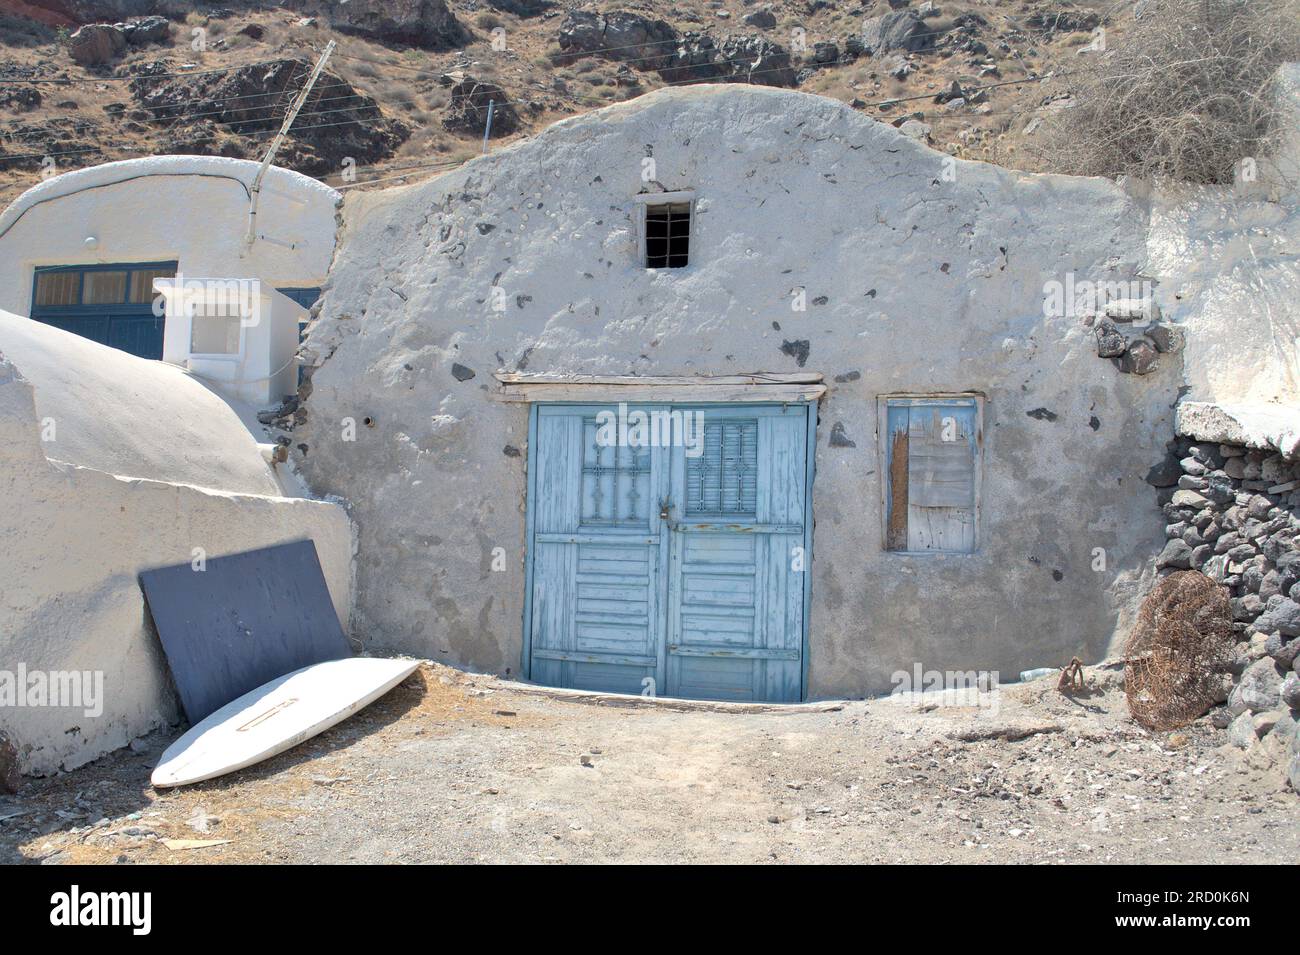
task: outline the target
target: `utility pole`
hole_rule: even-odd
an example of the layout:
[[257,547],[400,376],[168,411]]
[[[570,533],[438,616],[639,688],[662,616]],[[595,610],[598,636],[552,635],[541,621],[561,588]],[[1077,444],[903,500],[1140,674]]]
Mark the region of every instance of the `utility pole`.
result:
[[304,85],[291,105],[279,131],[272,141],[260,166],[250,190],[250,207],[246,245],[251,248],[256,240],[256,220],[261,188],[264,177],[284,139],[306,100],[336,45],[335,40],[330,40],[315,64]]
[[485,155],[488,151],[494,112],[494,100],[490,99],[488,105],[482,151]]

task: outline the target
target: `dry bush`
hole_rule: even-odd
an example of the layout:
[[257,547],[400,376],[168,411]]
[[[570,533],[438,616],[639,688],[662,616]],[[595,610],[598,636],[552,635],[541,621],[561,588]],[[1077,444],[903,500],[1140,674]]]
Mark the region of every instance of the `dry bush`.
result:
[[1300,0],[1148,0],[1121,40],[1115,41],[1108,52],[1079,57],[1079,67],[1064,81],[1075,103],[1047,123],[1034,150],[1050,170],[1080,175],[1131,176],[1149,180],[1168,178],[1200,184],[1231,184],[1238,160],[1270,155],[1282,123],[1274,93],[1274,73],[1281,64],[1300,58]]
[[1138,723],[1149,730],[1162,731],[1184,726],[1202,715],[1213,705],[1234,646],[1231,609],[1227,590],[1198,571],[1181,571],[1163,578],[1145,599],[1125,649],[1125,686],[1130,712]]

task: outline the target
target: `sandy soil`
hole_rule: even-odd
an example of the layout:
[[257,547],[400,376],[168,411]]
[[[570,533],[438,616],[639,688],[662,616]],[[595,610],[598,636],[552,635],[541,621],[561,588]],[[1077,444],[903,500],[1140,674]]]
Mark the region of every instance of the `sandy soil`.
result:
[[150,788],[148,776],[161,750],[179,731],[161,734],[68,775],[29,782],[20,796],[0,798],[0,861],[58,863],[394,862],[871,862],[1294,863],[1300,860],[1300,796],[1287,788],[1277,756],[1264,743],[1244,754],[1204,721],[1177,733],[1150,735],[1130,721],[1114,673],[1090,670],[1090,691],[1073,699],[1060,695],[1052,678],[999,690],[995,707],[956,706],[934,695],[904,704],[883,700],[812,704],[793,709],[700,707],[555,694],[428,664],[407,683],[350,721],[271,762],[209,783],[169,791]]

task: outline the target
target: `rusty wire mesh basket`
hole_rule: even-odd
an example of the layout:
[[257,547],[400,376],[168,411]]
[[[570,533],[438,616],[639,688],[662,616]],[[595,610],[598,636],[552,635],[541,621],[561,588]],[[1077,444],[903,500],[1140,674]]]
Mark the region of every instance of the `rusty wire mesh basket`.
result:
[[1125,649],[1125,689],[1132,718],[1148,730],[1161,731],[1179,728],[1202,716],[1214,703],[1235,643],[1228,591],[1198,571],[1181,571],[1163,578],[1152,590],[1143,603]]

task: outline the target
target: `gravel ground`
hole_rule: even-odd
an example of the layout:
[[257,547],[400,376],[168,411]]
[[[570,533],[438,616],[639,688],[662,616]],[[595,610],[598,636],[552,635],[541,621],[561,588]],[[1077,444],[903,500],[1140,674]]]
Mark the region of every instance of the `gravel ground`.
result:
[[30,782],[18,797],[0,797],[0,860],[43,863],[418,862],[881,862],[1294,863],[1300,860],[1300,797],[1286,786],[1280,759],[1264,742],[1243,753],[1204,721],[1174,733],[1149,735],[1129,720],[1115,673],[1090,669],[1087,693],[1067,699],[1050,679],[1000,689],[994,707],[957,706],[935,694],[904,703],[882,700],[813,704],[784,709],[616,700],[509,684],[431,664],[365,712],[280,758],[231,776],[178,790],[153,790],[148,774],[175,732],[161,733],[68,775]]

